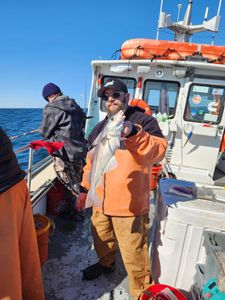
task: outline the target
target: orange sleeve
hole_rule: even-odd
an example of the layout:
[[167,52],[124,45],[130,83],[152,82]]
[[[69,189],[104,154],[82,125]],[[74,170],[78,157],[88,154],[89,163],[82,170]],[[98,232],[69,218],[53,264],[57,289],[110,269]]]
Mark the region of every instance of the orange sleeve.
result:
[[158,137],[150,134],[141,129],[137,134],[130,137],[125,140],[125,145],[126,143],[127,148],[133,156],[137,163],[142,164],[153,164],[159,162],[164,158],[167,146],[167,140],[164,138]]
[[224,131],[223,136],[221,141],[220,150],[218,151],[222,152],[225,151],[225,133]]
[[89,180],[91,169],[91,161],[88,154],[87,155],[86,164],[83,169],[83,175],[81,185],[87,189],[88,191],[90,187],[90,180]]

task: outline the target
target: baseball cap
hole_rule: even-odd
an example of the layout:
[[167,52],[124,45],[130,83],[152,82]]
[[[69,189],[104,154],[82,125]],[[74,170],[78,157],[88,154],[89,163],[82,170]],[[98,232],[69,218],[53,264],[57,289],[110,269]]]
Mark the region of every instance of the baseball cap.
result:
[[126,84],[124,84],[121,80],[117,79],[108,79],[104,85],[98,90],[97,95],[99,97],[103,97],[104,95],[105,90],[110,89],[114,89],[116,91],[121,92],[128,93],[128,90]]

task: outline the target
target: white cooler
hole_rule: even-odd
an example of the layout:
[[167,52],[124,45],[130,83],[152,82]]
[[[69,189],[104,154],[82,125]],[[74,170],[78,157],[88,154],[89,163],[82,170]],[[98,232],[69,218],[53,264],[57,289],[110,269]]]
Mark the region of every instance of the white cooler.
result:
[[196,268],[197,264],[204,265],[206,260],[205,248],[203,247],[204,231],[211,230],[225,233],[225,201],[225,191],[215,189],[215,196],[218,200],[211,201],[202,199],[198,199],[190,200],[185,197],[169,194],[168,191],[172,185],[179,185],[189,187],[193,187],[196,185],[192,182],[172,179],[161,179],[159,185],[159,195],[156,204],[156,211],[154,217],[151,235],[150,258],[151,256],[152,274],[155,282],[166,284],[189,292],[194,283],[194,279],[196,275]]

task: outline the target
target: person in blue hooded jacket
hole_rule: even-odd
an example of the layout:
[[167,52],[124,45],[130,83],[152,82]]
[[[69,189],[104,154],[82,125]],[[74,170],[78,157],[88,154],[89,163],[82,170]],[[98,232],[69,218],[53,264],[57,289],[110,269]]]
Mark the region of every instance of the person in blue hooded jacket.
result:
[[84,112],[74,99],[64,95],[56,84],[50,82],[43,87],[42,94],[43,98],[48,102],[44,109],[42,123],[38,130],[43,137],[51,141],[59,141],[64,142],[63,148],[55,153],[54,154],[54,168],[58,178],[75,197],[80,193],[80,184],[82,177],[84,161],[87,151],[86,141],[84,137],[84,126],[86,117]]

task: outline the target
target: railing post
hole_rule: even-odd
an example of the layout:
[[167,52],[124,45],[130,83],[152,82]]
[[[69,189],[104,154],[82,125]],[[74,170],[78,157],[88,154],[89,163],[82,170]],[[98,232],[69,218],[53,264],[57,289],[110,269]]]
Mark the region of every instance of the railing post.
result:
[[28,189],[30,193],[31,183],[32,172],[33,156],[33,150],[30,146],[29,151],[29,157],[28,166],[27,175],[27,179]]

